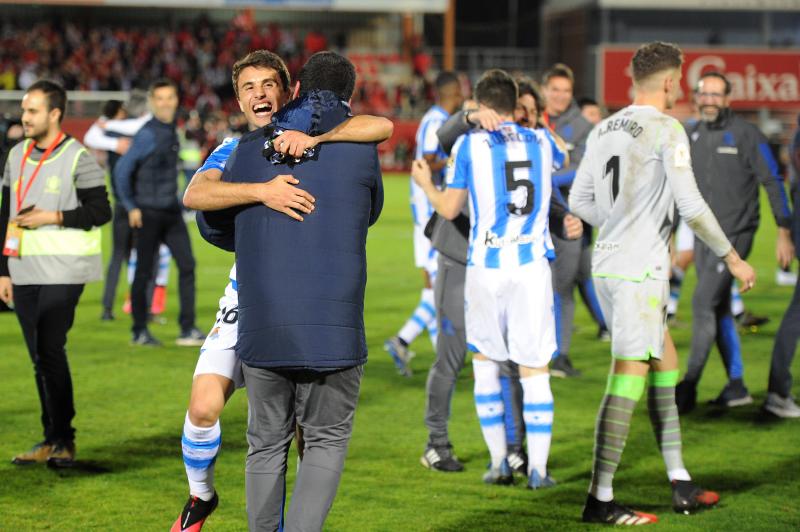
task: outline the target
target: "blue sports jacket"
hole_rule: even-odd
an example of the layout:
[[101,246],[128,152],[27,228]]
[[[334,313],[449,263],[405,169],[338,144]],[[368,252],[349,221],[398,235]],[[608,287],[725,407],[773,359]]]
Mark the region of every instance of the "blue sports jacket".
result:
[[224,249],[236,248],[239,312],[237,354],[249,366],[270,368],[300,368],[330,370],[364,364],[367,358],[363,313],[366,278],[366,240],[368,227],[377,221],[383,202],[382,180],[376,146],[372,143],[330,143],[318,145],[313,154],[296,164],[275,164],[265,146],[275,129],[295,129],[316,135],[330,130],[349,116],[349,107],[328,91],[314,91],[291,103],[277,114],[271,125],[245,135],[226,163],[223,180],[233,182],[265,182],[281,174],[290,174],[300,180],[300,187],[316,197],[315,210],[300,222],[260,204],[201,216],[200,230],[208,240]]

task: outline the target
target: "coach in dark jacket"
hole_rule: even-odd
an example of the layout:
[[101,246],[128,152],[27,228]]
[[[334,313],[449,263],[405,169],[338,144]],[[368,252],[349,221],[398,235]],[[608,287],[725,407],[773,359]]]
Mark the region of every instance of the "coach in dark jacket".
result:
[[187,346],[201,345],[205,335],[195,327],[195,265],[189,237],[177,196],[177,169],[179,144],[174,121],[178,103],[177,87],[170,81],[165,80],[153,83],[148,93],[154,116],[136,135],[128,152],[121,157],[114,168],[113,176],[120,199],[127,211],[130,225],[136,232],[137,266],[131,290],[131,298],[133,321],[133,343],[140,345],[160,345],[158,341],[150,335],[147,325],[148,312],[147,297],[147,286],[152,274],[152,264],[162,241],[167,245],[178,266],[179,274],[180,311],[179,320],[181,331],[176,343]]
[[[782,179],[764,136],[757,128],[732,112],[729,106],[730,84],[722,73],[707,72],[699,79],[696,96],[701,119],[686,130],[691,142],[692,165],[698,187],[724,232],[744,260],[749,256],[759,222],[759,182],[764,186],[778,230],[776,254],[781,265],[789,265],[794,255],[790,234],[790,213]],[[716,343],[722,354],[729,380],[715,401],[719,406],[732,407],[751,403],[752,399],[744,383],[744,369],[738,334],[730,308],[730,292],[733,278],[723,264],[702,241],[696,240],[694,254],[698,282],[693,297],[693,319],[691,351],[686,374],[676,390],[676,399],[680,413],[691,411],[695,407],[697,386],[712,347]]]
[[248,434],[249,450],[246,467],[248,519],[251,530],[277,530],[281,518],[287,454],[296,423],[303,429],[305,450],[285,523],[285,530],[320,530],[334,498],[342,470],[367,353],[363,320],[364,293],[366,281],[366,239],[368,226],[378,220],[383,194],[377,150],[374,144],[336,143],[321,145],[295,165],[284,161],[271,150],[271,138],[282,129],[298,129],[314,135],[330,130],[350,116],[348,104],[355,84],[355,67],[342,56],[324,51],[311,57],[299,74],[299,97],[279,112],[271,125],[244,136],[226,165],[222,180],[238,182],[265,182],[281,174],[293,174],[316,199],[315,208],[301,223],[259,204],[248,207],[235,214],[235,242],[239,304],[239,334],[236,350],[243,363],[250,407]]

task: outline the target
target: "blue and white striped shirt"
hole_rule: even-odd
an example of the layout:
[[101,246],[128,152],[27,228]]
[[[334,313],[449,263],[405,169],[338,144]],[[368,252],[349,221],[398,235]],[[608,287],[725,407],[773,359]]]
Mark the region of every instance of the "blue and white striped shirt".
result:
[[513,268],[543,257],[554,258],[554,252],[548,226],[549,207],[552,185],[552,170],[561,168],[565,154],[559,149],[550,133],[545,129],[529,129],[507,121],[495,132],[477,130],[460,137],[454,146],[447,173],[447,187],[469,189],[471,230],[469,237],[468,265],[490,268]]
[[[206,171],[212,169],[216,169],[220,171],[224,171],[226,163],[232,153],[238,145],[239,141],[239,137],[226,137],[218,147],[208,156],[206,160],[197,172]],[[236,284],[236,266],[235,262],[229,273],[229,283],[226,287],[225,292],[225,297],[238,298],[237,292],[238,288]]]

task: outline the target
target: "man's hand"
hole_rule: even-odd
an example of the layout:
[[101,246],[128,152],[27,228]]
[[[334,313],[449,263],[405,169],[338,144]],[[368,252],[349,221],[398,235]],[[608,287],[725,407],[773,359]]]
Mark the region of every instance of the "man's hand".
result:
[[129,226],[132,228],[141,228],[143,224],[142,221],[142,214],[140,209],[136,208],[129,211],[128,214]]
[[568,240],[575,240],[579,238],[583,235],[583,224],[581,220],[577,217],[571,214],[567,214],[564,218],[563,222],[564,226],[564,232]]
[[497,112],[489,108],[483,108],[478,110],[470,111],[468,116],[468,120],[470,124],[480,125],[481,128],[488,131],[496,131],[502,122],[502,120]]
[[790,230],[787,228],[779,227],[776,245],[776,256],[778,263],[781,268],[788,268],[794,259],[795,255],[795,248],[791,238]]
[[300,158],[306,149],[315,147],[319,141],[319,137],[312,137],[302,132],[294,130],[287,130],[273,140],[273,147],[277,152],[284,153],[296,158]]
[[12,285],[10,277],[6,276],[0,276],[0,300],[9,305],[13,299],[13,292]]
[[732,249],[723,259],[726,265],[733,276],[740,281],[740,292],[745,293],[754,287],[756,278],[756,274],[753,268],[745,261],[741,259],[735,249]]
[[415,182],[424,190],[433,185],[432,180],[432,173],[428,162],[423,159],[418,159],[412,162],[412,170],[411,175]]
[[131,145],[132,139],[125,137],[119,137],[118,139],[117,148],[115,152],[120,155],[124,155],[129,149]]
[[25,229],[35,229],[41,226],[57,224],[59,223],[59,215],[57,211],[48,211],[36,208],[34,208],[29,211],[17,216],[13,221],[21,227]]
[[279,175],[268,182],[261,185],[257,194],[260,201],[268,207],[274,210],[285,214],[299,221],[303,221],[303,217],[295,211],[299,211],[306,214],[310,214],[314,209],[315,198],[309,193],[295,186],[299,184],[299,180],[290,175]]

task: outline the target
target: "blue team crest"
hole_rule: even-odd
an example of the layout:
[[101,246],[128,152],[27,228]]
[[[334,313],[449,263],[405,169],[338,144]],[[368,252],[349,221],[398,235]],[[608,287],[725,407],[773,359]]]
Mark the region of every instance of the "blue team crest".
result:
[[736,146],[735,138],[734,138],[733,134],[729,131],[725,131],[723,134],[723,144],[726,146]]

